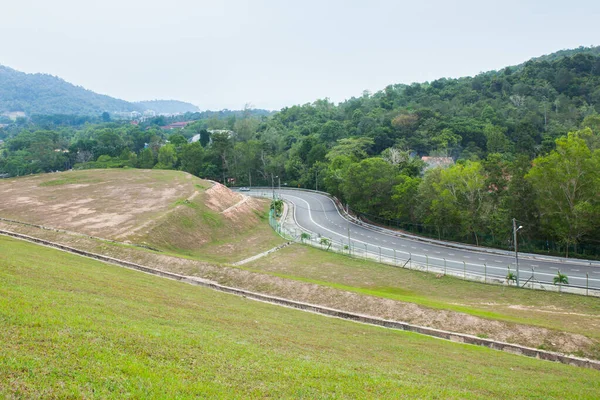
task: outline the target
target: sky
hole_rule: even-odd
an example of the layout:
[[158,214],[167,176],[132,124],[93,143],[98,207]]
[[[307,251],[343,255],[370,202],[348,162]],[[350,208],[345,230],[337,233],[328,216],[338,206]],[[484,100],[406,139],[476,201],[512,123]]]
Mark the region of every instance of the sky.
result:
[[563,49],[600,44],[600,1],[516,1],[486,2],[480,1],[305,0],[301,1],[271,0],[172,0],[166,1],[144,0],[29,0],[7,1],[0,8],[0,63],[20,71],[49,73],[96,92],[131,101],[159,99],[175,99],[190,102],[202,109],[241,109],[246,105],[273,110],[326,98],[336,103],[368,91],[375,92],[390,84],[431,81],[439,78],[468,76],[521,63],[530,58]]

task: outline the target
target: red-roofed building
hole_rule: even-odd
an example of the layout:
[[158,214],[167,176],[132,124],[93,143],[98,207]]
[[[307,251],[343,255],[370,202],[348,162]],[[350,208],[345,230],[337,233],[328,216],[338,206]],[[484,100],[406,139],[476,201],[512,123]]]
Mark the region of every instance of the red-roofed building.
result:
[[168,130],[176,129],[180,129],[184,128],[189,124],[193,122],[194,121],[184,121],[182,122],[175,122],[171,124],[164,126],[161,127],[161,129]]

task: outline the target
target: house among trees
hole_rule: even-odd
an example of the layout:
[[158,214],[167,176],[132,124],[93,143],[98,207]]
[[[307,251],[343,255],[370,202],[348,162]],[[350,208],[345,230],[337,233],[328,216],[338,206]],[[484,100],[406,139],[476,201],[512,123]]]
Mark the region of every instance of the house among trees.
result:
[[181,122],[175,122],[171,124],[165,126],[161,126],[161,129],[166,130],[181,129],[186,127],[186,126],[195,121],[183,121]]
[[455,163],[452,157],[440,157],[424,156],[420,158],[426,165],[424,169],[426,170],[431,169],[438,167],[446,168],[451,166]]

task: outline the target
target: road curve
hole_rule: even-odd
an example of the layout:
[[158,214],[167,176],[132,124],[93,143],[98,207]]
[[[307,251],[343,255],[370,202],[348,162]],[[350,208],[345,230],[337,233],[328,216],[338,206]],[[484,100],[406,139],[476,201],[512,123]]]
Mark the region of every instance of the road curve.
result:
[[[276,190],[275,193],[285,200],[294,204],[294,215],[297,225],[303,229],[362,250],[366,250],[400,260],[411,258],[413,262],[434,266],[473,273],[483,276],[484,272],[489,277],[505,279],[508,265],[512,272],[516,273],[515,255],[511,252],[488,248],[481,248],[453,243],[444,244],[440,241],[431,241],[409,236],[363,223],[357,224],[344,217],[330,197],[318,192],[287,189]],[[588,284],[590,289],[600,289],[600,263],[593,261],[549,257],[519,252],[519,276],[521,285],[531,278],[540,283],[552,285],[553,279],[559,271],[568,276],[570,286],[585,288]]]

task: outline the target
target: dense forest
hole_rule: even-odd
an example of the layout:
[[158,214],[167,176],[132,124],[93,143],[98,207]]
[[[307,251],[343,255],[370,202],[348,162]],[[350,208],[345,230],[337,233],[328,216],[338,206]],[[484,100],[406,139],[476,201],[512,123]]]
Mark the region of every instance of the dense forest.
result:
[[[600,56],[597,48],[582,48],[535,59],[522,65],[458,79],[440,79],[433,82],[391,85],[374,94],[367,92],[336,105],[326,99],[286,108],[272,115],[248,109],[232,114],[187,114],[184,118],[194,121],[182,129],[166,131],[159,128],[166,120],[154,119],[137,126],[118,122],[84,121],[43,126],[30,120],[1,129],[0,136],[5,142],[0,158],[0,172],[11,176],[73,168],[135,167],[178,169],[233,185],[271,185],[279,178],[283,185],[326,190],[339,198],[364,219],[433,237],[504,248],[512,247],[512,217],[521,225],[522,250],[593,257],[600,257]],[[433,168],[423,155],[446,162],[445,168]],[[193,137],[200,138],[196,143],[187,142]]]
[[65,114],[88,115],[99,115],[103,112],[125,112],[153,110],[157,113],[182,113],[199,111],[197,107],[188,103],[172,100],[158,100],[133,103],[96,93],[74,85],[54,76],[46,74],[28,74],[0,65],[0,113],[20,111],[24,112],[28,115],[39,114]]

